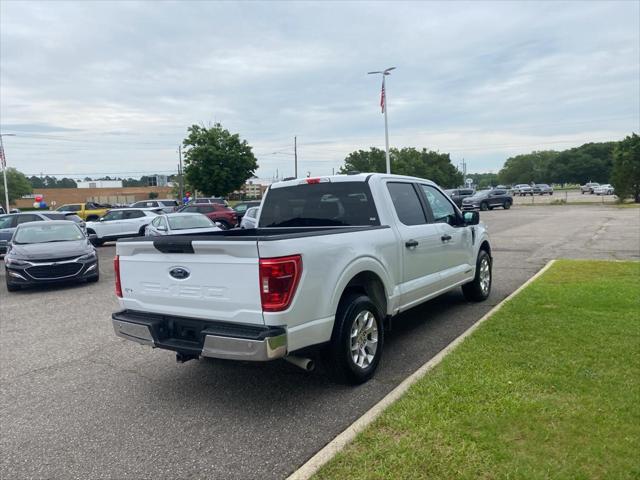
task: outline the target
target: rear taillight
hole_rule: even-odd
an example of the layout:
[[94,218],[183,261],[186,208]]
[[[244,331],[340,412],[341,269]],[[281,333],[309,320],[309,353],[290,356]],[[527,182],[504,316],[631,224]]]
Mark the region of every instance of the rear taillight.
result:
[[122,298],[122,290],[121,286],[120,275],[119,256],[117,254],[114,259],[114,263],[115,283],[115,292],[117,296],[118,297]]
[[302,262],[300,254],[292,256],[271,258],[261,258],[259,262],[259,269],[261,300],[263,310],[273,312],[286,310],[289,306],[294,296],[302,271]]

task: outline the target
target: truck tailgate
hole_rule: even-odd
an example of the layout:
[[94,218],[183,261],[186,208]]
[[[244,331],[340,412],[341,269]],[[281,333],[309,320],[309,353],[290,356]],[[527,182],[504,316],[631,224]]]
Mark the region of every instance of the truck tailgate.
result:
[[119,257],[120,274],[123,297],[120,302],[125,309],[204,319],[251,324],[264,324],[259,287],[259,266],[257,240],[216,241],[196,240],[189,242],[194,253],[169,252],[164,253],[156,248],[153,241],[118,242],[116,252]]

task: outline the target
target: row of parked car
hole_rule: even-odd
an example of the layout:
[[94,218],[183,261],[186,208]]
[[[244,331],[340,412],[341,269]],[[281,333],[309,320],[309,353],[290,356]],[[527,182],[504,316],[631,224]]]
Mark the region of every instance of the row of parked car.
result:
[[600,184],[596,182],[589,182],[580,187],[581,194],[589,193],[587,194],[606,195],[613,195],[615,191],[614,187],[610,184]]
[[63,205],[57,211],[41,211],[0,214],[0,255],[4,256],[7,288],[10,292],[35,284],[57,282],[61,280],[95,282],[99,280],[98,260],[95,248],[107,241],[136,236],[154,236],[208,232],[237,227],[254,229],[260,202],[243,202],[235,206],[235,210],[218,201],[196,201],[182,207],[170,204],[168,200],[158,200],[138,202],[130,207],[105,209],[105,214],[86,222],[78,214],[95,215],[97,205],[92,203]]

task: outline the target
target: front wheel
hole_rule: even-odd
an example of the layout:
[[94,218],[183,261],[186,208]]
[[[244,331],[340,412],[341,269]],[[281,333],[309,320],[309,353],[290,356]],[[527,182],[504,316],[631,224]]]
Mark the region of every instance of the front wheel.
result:
[[8,291],[10,292],[14,292],[19,290],[22,288],[18,285],[15,285],[9,281],[9,275],[7,271],[6,273],[6,286]]
[[329,373],[339,383],[359,384],[366,382],[374,375],[381,358],[384,341],[382,314],[374,303],[365,295],[356,293],[349,295],[342,299],[339,305],[333,332],[326,354],[326,361]]
[[491,258],[485,250],[480,250],[477,258],[476,267],[476,271],[474,280],[462,286],[462,290],[465,297],[468,301],[478,302],[486,300],[490,294],[492,283],[492,263]]
[[480,206],[480,209],[483,211],[487,211],[489,208],[488,204],[486,202],[482,202]]

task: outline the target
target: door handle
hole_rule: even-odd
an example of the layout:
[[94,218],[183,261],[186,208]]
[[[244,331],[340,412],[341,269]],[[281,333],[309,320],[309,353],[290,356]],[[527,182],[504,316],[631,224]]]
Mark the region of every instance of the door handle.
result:
[[410,241],[405,242],[405,246],[408,248],[418,247],[419,242],[413,239],[408,240]]
[[442,242],[445,242],[450,240],[453,238],[449,235],[446,234],[442,236],[441,237]]

